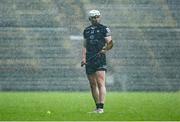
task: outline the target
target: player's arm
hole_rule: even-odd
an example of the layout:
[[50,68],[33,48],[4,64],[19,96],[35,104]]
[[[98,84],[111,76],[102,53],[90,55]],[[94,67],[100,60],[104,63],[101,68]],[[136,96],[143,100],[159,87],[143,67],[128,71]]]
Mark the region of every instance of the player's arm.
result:
[[106,37],[105,38],[106,43],[101,52],[101,53],[105,53],[109,50],[112,49],[113,45],[112,37],[110,36]]
[[105,53],[109,50],[112,49],[113,45],[113,43],[110,29],[106,27],[104,31],[104,36],[105,42],[106,42],[104,47],[102,48],[101,53]]
[[113,45],[112,37],[110,36],[106,37],[105,38],[106,42],[106,46],[103,48],[108,51],[108,50],[112,49]]
[[83,42],[82,55],[82,60],[81,65],[82,67],[85,63],[86,65],[86,41],[85,38]]

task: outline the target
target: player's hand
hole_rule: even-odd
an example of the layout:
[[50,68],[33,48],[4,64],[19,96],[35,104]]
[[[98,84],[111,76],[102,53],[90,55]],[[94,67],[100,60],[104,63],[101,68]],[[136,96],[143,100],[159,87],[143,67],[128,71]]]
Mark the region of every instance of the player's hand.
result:
[[99,52],[104,54],[108,51],[103,49]]
[[99,52],[105,54],[107,52],[106,47],[105,45],[102,50]]
[[82,67],[87,64],[85,59],[84,58],[81,62],[81,67]]

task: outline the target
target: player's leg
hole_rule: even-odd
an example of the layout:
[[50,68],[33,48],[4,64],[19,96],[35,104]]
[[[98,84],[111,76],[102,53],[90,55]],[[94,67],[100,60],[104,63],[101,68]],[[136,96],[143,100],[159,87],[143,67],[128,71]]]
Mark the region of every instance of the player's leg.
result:
[[99,108],[102,109],[103,109],[103,108],[105,101],[106,90],[105,83],[105,71],[97,71],[96,74],[96,78],[99,91]]
[[96,74],[94,73],[90,75],[87,75],[90,85],[91,89],[91,91],[95,104],[96,104],[96,106],[99,101],[99,94],[97,82],[96,78]]

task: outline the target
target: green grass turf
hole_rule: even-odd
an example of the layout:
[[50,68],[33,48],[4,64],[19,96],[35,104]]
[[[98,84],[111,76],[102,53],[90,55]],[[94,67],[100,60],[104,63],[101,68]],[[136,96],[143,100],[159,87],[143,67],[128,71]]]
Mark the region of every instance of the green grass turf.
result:
[[[17,121],[24,120],[51,120],[55,121],[60,120],[64,120],[71,121],[78,120],[87,121],[85,120],[103,121],[112,120],[110,121],[123,120],[138,120],[136,121],[145,120],[147,121],[150,120],[158,121],[163,120],[180,120],[180,93],[178,92],[162,93],[164,92],[129,92],[111,92],[107,93],[106,103],[105,108],[105,114],[89,114],[88,112],[93,110],[95,108],[90,92],[73,92],[75,93],[67,92],[0,92],[0,120],[13,120]],[[47,111],[51,111],[51,114],[47,113]]]

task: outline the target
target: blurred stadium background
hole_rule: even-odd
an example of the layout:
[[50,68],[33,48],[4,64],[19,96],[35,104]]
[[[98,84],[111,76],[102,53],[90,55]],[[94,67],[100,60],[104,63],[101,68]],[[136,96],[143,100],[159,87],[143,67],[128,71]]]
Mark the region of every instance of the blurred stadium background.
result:
[[114,47],[107,55],[108,64],[107,81],[107,88],[111,91],[178,91],[180,88],[180,0],[0,0],[0,91],[85,91],[89,90],[89,86],[84,69],[80,67],[82,42],[82,33],[84,28],[89,25],[87,17],[87,12],[92,9],[99,9],[102,15],[102,23],[111,28],[114,42]]

